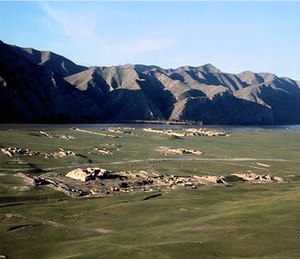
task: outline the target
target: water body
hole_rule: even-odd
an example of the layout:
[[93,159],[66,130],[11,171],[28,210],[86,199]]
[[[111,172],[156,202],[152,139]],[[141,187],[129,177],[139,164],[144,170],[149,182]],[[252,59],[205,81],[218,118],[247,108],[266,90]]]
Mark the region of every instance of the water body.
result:
[[36,130],[48,130],[77,128],[86,129],[104,129],[110,127],[124,127],[141,129],[142,128],[168,129],[176,129],[199,128],[205,128],[215,130],[223,130],[233,132],[244,132],[267,131],[300,131],[300,124],[294,125],[280,125],[272,126],[274,125],[266,126],[245,126],[211,125],[179,125],[157,124],[145,124],[139,123],[141,124],[0,124],[0,130],[13,129]]

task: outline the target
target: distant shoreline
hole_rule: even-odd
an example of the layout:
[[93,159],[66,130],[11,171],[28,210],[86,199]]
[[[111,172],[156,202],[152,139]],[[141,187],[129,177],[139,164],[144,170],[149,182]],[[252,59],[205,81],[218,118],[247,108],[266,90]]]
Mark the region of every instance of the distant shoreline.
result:
[[203,128],[221,130],[239,132],[271,131],[300,131],[300,124],[284,125],[201,125],[179,123],[172,124],[164,123],[150,123],[148,120],[148,123],[137,122],[125,123],[115,122],[117,123],[66,123],[56,124],[52,123],[50,124],[44,123],[40,124],[36,123],[32,124],[28,123],[27,124],[23,123],[0,124],[0,130],[18,129],[22,130],[48,130],[77,128],[90,129],[103,129],[111,127],[116,127],[125,128],[127,127],[143,129],[142,128],[167,129],[175,129],[198,128]]
[[152,124],[173,125],[202,125],[204,124],[200,121],[201,122],[191,121],[177,121],[157,120],[120,120],[116,121],[92,121],[72,122],[61,122],[57,121],[57,122],[53,121],[37,122],[7,122],[1,123],[0,121],[0,125],[33,125],[37,124],[48,125],[59,125],[76,124],[80,125],[91,124]]

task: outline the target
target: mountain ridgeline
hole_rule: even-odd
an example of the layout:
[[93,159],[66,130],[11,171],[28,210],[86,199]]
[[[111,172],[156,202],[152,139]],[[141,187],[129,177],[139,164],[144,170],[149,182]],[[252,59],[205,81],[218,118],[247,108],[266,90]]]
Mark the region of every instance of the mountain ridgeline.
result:
[[197,67],[184,66],[176,69],[164,69],[156,66],[136,65],[130,65],[106,67],[86,67],[77,65],[64,57],[51,52],[19,47],[8,45],[0,41],[0,123],[64,123],[107,122],[154,121],[186,121],[201,122],[205,124],[233,125],[257,125],[300,124],[300,82],[287,78],[280,78],[270,73],[255,73],[248,71],[237,74],[224,73],[210,64]]

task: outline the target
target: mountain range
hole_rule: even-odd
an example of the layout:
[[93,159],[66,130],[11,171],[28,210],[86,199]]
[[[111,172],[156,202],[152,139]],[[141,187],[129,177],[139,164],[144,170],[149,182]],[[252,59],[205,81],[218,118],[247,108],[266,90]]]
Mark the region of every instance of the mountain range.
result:
[[179,121],[200,122],[204,124],[239,125],[257,125],[300,124],[300,82],[284,77],[278,77],[271,73],[256,73],[248,71],[237,74],[225,73],[210,64],[196,67],[184,66],[174,69],[164,69],[157,66],[137,65],[125,65],[106,67],[97,66],[87,67],[79,65],[64,57],[49,51],[41,51],[30,48],[23,48],[6,44],[0,40],[0,123],[71,123],[154,121]]

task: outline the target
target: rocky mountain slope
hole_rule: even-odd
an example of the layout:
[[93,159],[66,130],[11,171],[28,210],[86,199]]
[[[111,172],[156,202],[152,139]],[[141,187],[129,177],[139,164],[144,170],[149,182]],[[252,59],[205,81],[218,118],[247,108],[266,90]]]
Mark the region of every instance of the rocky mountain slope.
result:
[[263,124],[287,124],[300,123],[300,83],[288,78],[278,78],[275,74],[265,73],[255,73],[248,71],[237,74],[224,73],[210,64],[197,67],[184,66],[176,69],[164,69],[156,66],[130,65],[107,67],[88,67],[80,66],[67,59],[52,52],[40,51],[28,48],[21,48],[0,42],[0,110],[0,122],[95,122],[147,120],[200,121],[206,124],[233,124],[240,125]]

